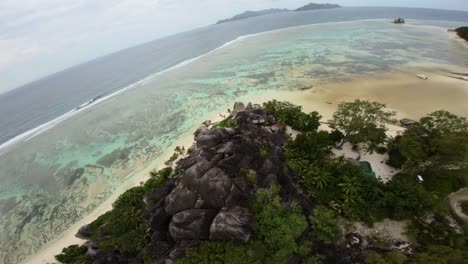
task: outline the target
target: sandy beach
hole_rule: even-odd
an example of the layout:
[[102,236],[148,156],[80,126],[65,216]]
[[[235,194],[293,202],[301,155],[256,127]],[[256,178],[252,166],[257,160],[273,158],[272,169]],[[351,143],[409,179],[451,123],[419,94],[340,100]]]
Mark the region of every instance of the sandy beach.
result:
[[[426,114],[439,109],[444,109],[463,116],[468,116],[468,82],[463,80],[454,78],[450,72],[466,72],[466,70],[450,66],[442,68],[419,67],[412,70],[404,69],[397,69],[391,72],[362,76],[348,82],[323,84],[308,90],[299,92],[271,91],[272,92],[258,91],[238,98],[238,101],[260,103],[273,99],[289,101],[302,106],[306,112],[317,111],[323,116],[322,122],[329,120],[336,109],[338,103],[345,101],[351,101],[358,98],[363,99],[375,100],[386,104],[391,109],[397,111],[397,118],[408,118],[417,119]],[[34,264],[56,263],[53,256],[61,252],[62,248],[71,245],[85,242],[73,236],[80,227],[91,222],[99,216],[112,208],[112,204],[119,195],[129,188],[136,186],[147,179],[151,170],[164,167],[164,163],[172,154],[175,146],[184,146],[187,150],[193,143],[193,134],[194,128],[178,140],[157,159],[145,168],[127,177],[125,182],[121,186],[111,197],[85,218],[78,222],[34,256],[23,263]],[[377,175],[385,181],[389,180],[396,170],[382,163],[386,156],[376,154],[371,155],[363,155],[362,159],[370,162]],[[346,146],[341,150],[335,150],[335,155],[344,155],[348,157],[355,157],[358,153],[352,152],[350,146]],[[210,113],[209,118],[213,123],[221,120],[220,111]],[[394,136],[404,129],[397,126],[390,126],[389,136]],[[430,78],[425,81],[415,76],[422,71]],[[219,109],[231,108],[232,104]]]
[[466,41],[458,36],[456,32],[450,31],[449,32],[449,37],[454,40],[456,41],[465,47],[468,48],[468,41]]

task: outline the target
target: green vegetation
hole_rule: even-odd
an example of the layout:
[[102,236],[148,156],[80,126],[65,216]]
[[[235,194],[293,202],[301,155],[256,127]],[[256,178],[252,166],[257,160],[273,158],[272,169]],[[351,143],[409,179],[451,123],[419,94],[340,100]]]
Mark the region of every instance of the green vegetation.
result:
[[468,263],[467,261],[468,257],[468,251],[465,246],[465,248],[454,248],[449,246],[439,245],[429,245],[422,251],[416,253],[411,259],[408,263],[415,264],[425,264],[429,263],[434,264],[464,264]]
[[402,135],[397,137],[389,143],[389,157],[388,164],[397,168],[402,168],[405,174],[409,178],[414,178],[417,174],[423,176],[425,188],[440,195],[446,195],[463,187],[468,186],[468,123],[465,118],[457,116],[445,111],[437,111],[424,117],[417,123],[406,130]]
[[263,263],[258,260],[256,255],[258,252],[254,251],[251,243],[247,244],[243,244],[239,242],[203,242],[200,246],[190,250],[187,252],[186,257],[177,262],[180,264],[209,264],[213,263],[236,264],[240,263],[251,264],[258,264]]
[[[134,254],[142,250],[146,244],[145,236],[147,227],[145,222],[142,217],[142,211],[145,205],[143,201],[144,195],[154,188],[161,187],[166,183],[172,172],[172,168],[165,168],[154,175],[142,186],[135,187],[130,189],[125,192],[114,202],[112,210],[100,216],[89,225],[90,229],[94,234],[93,239],[97,240],[100,250],[104,252],[112,250],[117,246],[122,253],[130,254]],[[61,254],[56,256],[57,260],[63,263],[77,263],[75,262],[65,262],[71,259],[81,259],[79,256],[85,257],[79,253],[85,253],[81,247],[73,246],[65,249]],[[99,226],[105,226],[105,231],[109,234],[103,237],[99,231]]]
[[468,41],[468,27],[460,27],[455,30],[458,36],[463,39],[467,41]]
[[198,247],[190,250],[184,259],[178,262],[183,264],[208,263],[286,263],[293,253],[303,253],[307,255],[307,244],[299,244],[298,239],[304,232],[308,226],[307,219],[302,215],[300,207],[294,202],[288,206],[284,205],[279,194],[280,190],[279,185],[273,185],[266,189],[258,189],[255,198],[250,203],[250,208],[254,215],[255,221],[254,228],[254,237],[249,243],[231,242],[204,242]]
[[219,127],[227,128],[231,128],[235,127],[235,120],[231,117],[229,117],[225,119],[216,124],[213,125],[212,128],[221,128]]
[[392,251],[381,255],[373,252],[367,255],[364,262],[366,264],[402,264],[406,263],[407,259],[407,257],[403,254],[398,251]]
[[[280,187],[274,184],[264,189],[257,189],[255,195],[248,204],[254,218],[252,238],[248,243],[207,241],[188,251],[187,256],[178,262],[184,264],[203,263],[286,263],[299,260],[303,263],[335,263],[336,252],[342,249],[335,246],[342,236],[337,220],[347,223],[362,221],[371,225],[386,218],[411,222],[406,233],[415,239],[416,254],[409,258],[398,251],[384,252],[368,252],[357,263],[397,264],[416,263],[439,263],[443,264],[466,263],[468,239],[466,235],[458,234],[449,221],[449,208],[446,201],[446,195],[468,185],[468,123],[466,119],[444,111],[437,111],[422,118],[403,133],[387,142],[386,133],[386,124],[392,121],[394,113],[385,110],[385,105],[368,101],[357,100],[350,103],[341,103],[329,124],[336,130],[330,132],[318,131],[321,116],[315,112],[306,115],[299,107],[286,102],[271,101],[264,104],[266,111],[274,115],[281,124],[288,125],[301,132],[295,139],[289,139],[283,148],[283,159],[294,173],[294,179],[315,206],[311,215],[306,215],[296,202],[282,198]],[[133,188],[124,193],[114,204],[113,210],[101,216],[89,225],[101,250],[110,250],[117,246],[125,255],[144,251],[146,224],[142,219],[143,197],[149,190],[163,185],[173,172],[170,167],[158,172],[142,186]],[[332,150],[336,142],[348,142],[359,147],[358,151],[388,153],[388,164],[403,170],[385,184],[376,177],[368,177],[363,170],[343,157],[334,157]],[[73,246],[64,250],[56,259],[64,263],[85,263],[85,247]],[[245,177],[251,183],[256,183],[257,175],[254,171],[241,167],[236,176]],[[267,157],[271,146],[263,144],[258,151],[261,158]],[[388,241],[371,237],[376,245],[387,246]],[[102,225],[110,236],[101,236],[98,230]],[[468,202],[461,203],[464,212],[468,211]],[[419,174],[425,179],[422,183],[416,181]]]
[[392,117],[396,114],[393,112],[385,110],[386,106],[380,103],[357,99],[353,102],[340,103],[337,110],[334,114],[332,120],[329,121],[331,127],[341,131],[344,135],[342,143],[340,147],[347,142],[351,143],[359,152],[361,151],[373,153],[379,145],[384,143],[386,138],[386,124],[392,122]]
[[264,109],[270,114],[273,114],[279,123],[283,125],[289,125],[292,129],[304,132],[317,129],[320,125],[319,121],[321,117],[318,112],[314,112],[307,114],[302,112],[302,108],[300,106],[296,106],[288,102],[282,102],[274,100],[263,104]]
[[312,236],[325,244],[331,245],[337,242],[341,235],[341,231],[337,223],[336,219],[337,215],[334,211],[324,206],[317,206],[314,210],[314,214],[309,217],[312,229]]
[[87,247],[83,245],[82,246],[76,245],[72,245],[62,250],[61,254],[55,256],[56,260],[60,262],[60,263],[69,264],[85,264],[89,262],[87,256],[86,258]]
[[177,153],[173,153],[173,154],[169,159],[167,162],[168,163],[174,162],[179,156],[179,154]]
[[285,257],[290,255],[298,250],[296,239],[303,233],[307,226],[306,218],[302,215],[300,207],[296,204],[292,204],[290,209],[285,208],[282,204],[281,198],[279,195],[279,188],[276,184],[267,189],[258,189],[255,200],[252,202],[250,207],[255,217],[254,231],[258,239],[261,239],[269,250],[275,253],[276,256]]
[[[382,255],[376,253],[368,256],[365,263],[413,263],[413,259],[420,261],[436,255],[430,248],[436,246],[449,246],[455,256],[464,256],[466,250],[460,253],[467,240],[466,236],[457,235],[446,219],[449,209],[444,199],[447,194],[468,185],[467,174],[468,158],[468,127],[466,119],[444,111],[437,111],[421,119],[419,123],[411,127],[400,136],[390,141],[387,147],[389,151],[389,164],[404,168],[403,173],[394,176],[392,180],[385,184],[371,177],[365,177],[360,169],[341,157],[336,159],[330,152],[334,144],[332,133],[314,131],[308,131],[289,141],[284,148],[284,156],[289,167],[296,172],[297,180],[317,206],[319,214],[311,217],[312,226],[325,226],[338,215],[349,221],[361,220],[370,224],[388,218],[396,220],[412,220],[410,232],[417,240],[417,253],[414,258],[407,259],[396,251]],[[344,142],[355,144],[366,144],[366,151],[371,152],[385,142],[385,124],[390,122],[394,113],[383,110],[386,106],[373,102],[357,100],[351,103],[340,104],[331,122],[332,126],[343,133]],[[332,240],[326,237],[334,232],[319,233],[315,236],[325,242]],[[463,258],[444,256],[442,263]],[[417,182],[416,175],[422,175],[424,179],[423,185]],[[425,222],[431,214],[435,214],[433,222]],[[322,210],[328,210],[324,217],[319,216]],[[332,211],[336,216],[330,215]]]
[[247,181],[250,183],[255,184],[257,180],[257,176],[256,172],[248,169],[242,168],[239,171],[238,175],[246,177]]

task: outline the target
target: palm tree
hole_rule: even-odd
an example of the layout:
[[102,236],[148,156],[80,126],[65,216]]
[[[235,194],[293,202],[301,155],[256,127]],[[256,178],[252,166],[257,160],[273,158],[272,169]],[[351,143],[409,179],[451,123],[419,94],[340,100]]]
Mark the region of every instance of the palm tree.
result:
[[331,181],[331,174],[327,171],[313,164],[309,163],[307,165],[302,168],[301,173],[306,181],[310,183],[311,185],[319,190],[321,190],[328,186],[328,185]]
[[361,188],[360,184],[357,178],[355,177],[344,176],[342,179],[342,182],[338,184],[338,185],[344,193],[348,196],[354,196],[358,194]]

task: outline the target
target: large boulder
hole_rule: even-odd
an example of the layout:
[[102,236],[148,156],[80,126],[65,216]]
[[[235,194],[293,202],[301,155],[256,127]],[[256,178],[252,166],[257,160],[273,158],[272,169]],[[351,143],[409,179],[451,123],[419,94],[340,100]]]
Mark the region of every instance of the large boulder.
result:
[[219,240],[224,241],[237,240],[246,242],[250,240],[251,232],[252,216],[248,209],[241,207],[237,206],[233,208],[223,208],[214,219],[211,225],[210,230],[210,240]]
[[234,131],[223,128],[217,128],[215,129],[204,129],[200,130],[196,137],[197,147],[211,147],[215,146],[219,144],[229,136]]
[[224,173],[224,171],[218,168],[212,168],[204,174],[198,183],[199,185],[195,187],[198,193],[204,200],[205,207],[212,208],[222,208],[225,204],[225,200],[228,196],[230,192],[232,185],[232,181],[230,177]]
[[178,213],[172,217],[171,223],[169,225],[169,231],[173,239],[180,240],[186,239],[193,240],[204,240],[209,238],[209,232],[211,224],[213,220],[217,213],[217,210],[203,209],[190,209]]
[[232,116],[235,116],[240,112],[245,110],[245,105],[241,102],[236,102],[233,107],[233,109],[231,113]]
[[171,192],[166,198],[165,202],[166,206],[165,207],[165,211],[170,215],[174,215],[178,213],[187,209],[193,208],[197,199],[197,194],[189,189],[179,185],[176,189]]
[[165,184],[162,188],[157,188],[152,190],[147,194],[145,195],[143,199],[146,204],[152,204],[157,202],[166,197],[176,186],[175,182],[171,179],[169,182]]
[[86,240],[90,239],[93,234],[93,232],[91,230],[90,225],[85,225],[81,227],[75,235],[75,237]]

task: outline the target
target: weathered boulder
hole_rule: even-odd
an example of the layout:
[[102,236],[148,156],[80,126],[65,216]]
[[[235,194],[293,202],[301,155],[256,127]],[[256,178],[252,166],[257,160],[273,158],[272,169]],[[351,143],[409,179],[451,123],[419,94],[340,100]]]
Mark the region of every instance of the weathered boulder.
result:
[[229,136],[233,131],[229,129],[223,128],[218,128],[214,129],[204,129],[200,130],[196,137],[197,147],[212,147],[218,144],[219,144]]
[[169,182],[165,184],[162,188],[157,188],[152,190],[147,194],[144,196],[143,201],[147,204],[151,204],[159,201],[168,195],[176,186],[175,182],[171,179]]
[[174,215],[178,213],[187,209],[193,208],[197,199],[197,194],[194,192],[186,188],[180,185],[167,196],[165,202],[166,206],[165,207],[165,211],[170,215]]
[[93,234],[93,232],[91,230],[89,225],[85,225],[81,227],[75,235],[75,237],[82,239],[86,239],[84,240],[90,239]]
[[248,198],[248,193],[244,192],[239,189],[236,184],[232,184],[230,191],[229,189],[229,194],[225,200],[225,201],[224,205],[227,207],[231,207],[244,204],[247,202]]
[[233,107],[233,109],[231,113],[232,116],[236,116],[237,114],[238,113],[245,110],[245,105],[241,102],[236,102]]
[[211,224],[213,220],[217,213],[217,211],[208,209],[190,209],[178,213],[172,217],[171,223],[169,225],[169,231],[173,239],[179,240],[181,239],[200,240],[204,240],[209,238],[209,232]]
[[230,177],[224,173],[225,172],[218,168],[212,168],[203,175],[198,183],[195,183],[199,186],[194,186],[197,190],[198,194],[205,200],[204,204],[206,208],[222,208],[225,204],[225,200],[229,194],[232,186],[232,181]]
[[[188,155],[177,162],[177,174],[164,186],[150,191],[144,198],[146,205],[143,211],[143,218],[148,226],[146,235],[149,241],[145,248],[152,256],[156,263],[174,263],[185,255],[186,250],[205,240],[227,241],[234,240],[247,242],[250,238],[253,218],[246,206],[249,200],[253,198],[257,189],[276,183],[281,186],[281,195],[283,202],[288,203],[295,201],[300,203],[306,214],[312,213],[313,206],[308,198],[292,180],[292,172],[284,163],[282,157],[282,147],[286,141],[282,133],[269,127],[277,121],[257,105],[253,106],[249,103],[246,108],[242,103],[236,103],[230,117],[235,119],[236,128],[210,128],[210,122],[204,122],[194,134],[196,143],[192,147]],[[126,255],[117,248],[110,252],[103,253],[96,247],[92,263],[142,263],[143,252]],[[85,237],[95,236],[84,226],[78,233]],[[103,238],[108,234],[102,233]]]
[[210,240],[223,240],[221,241],[237,240],[246,242],[249,241],[251,234],[251,230],[252,216],[248,209],[241,207],[237,206],[232,208],[224,208],[217,214],[212,223],[210,229]]

